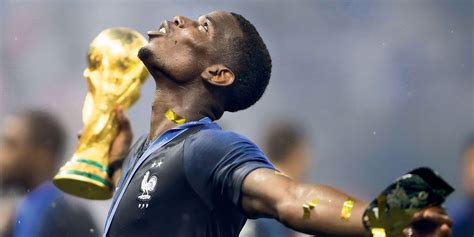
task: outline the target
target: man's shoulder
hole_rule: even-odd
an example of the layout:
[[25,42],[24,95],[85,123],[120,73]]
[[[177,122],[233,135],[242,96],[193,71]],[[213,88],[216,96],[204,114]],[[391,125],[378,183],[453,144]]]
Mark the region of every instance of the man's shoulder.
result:
[[215,147],[216,149],[229,147],[239,145],[243,143],[251,145],[256,146],[250,139],[240,134],[235,132],[213,127],[209,128],[205,127],[198,132],[192,135],[187,138],[187,146],[195,147],[195,146],[207,148],[211,147]]

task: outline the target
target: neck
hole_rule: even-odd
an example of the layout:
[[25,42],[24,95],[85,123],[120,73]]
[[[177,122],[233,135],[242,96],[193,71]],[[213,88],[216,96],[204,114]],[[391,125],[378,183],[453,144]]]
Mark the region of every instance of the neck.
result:
[[150,131],[148,139],[151,141],[166,131],[178,125],[164,116],[166,110],[171,109],[180,116],[186,119],[186,122],[195,121],[207,116],[214,120],[217,118],[214,108],[207,98],[209,98],[208,90],[202,90],[202,86],[197,83],[202,83],[201,81],[191,82],[187,84],[180,85],[170,80],[156,80],[156,89],[152,104],[152,109]]
[[27,190],[32,190],[34,189],[43,183],[49,180],[52,180],[52,175],[50,175],[54,172],[51,165],[41,164],[41,165],[37,167],[43,167],[42,169],[38,169],[37,172],[32,172],[31,175],[30,179],[26,182],[25,186]]

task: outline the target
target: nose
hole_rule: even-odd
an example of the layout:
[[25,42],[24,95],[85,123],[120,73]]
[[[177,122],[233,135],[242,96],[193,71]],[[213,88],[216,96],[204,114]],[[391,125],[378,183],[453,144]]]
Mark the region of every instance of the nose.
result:
[[173,22],[177,27],[181,28],[185,28],[184,27],[192,25],[192,20],[186,17],[182,16],[176,16],[173,18]]

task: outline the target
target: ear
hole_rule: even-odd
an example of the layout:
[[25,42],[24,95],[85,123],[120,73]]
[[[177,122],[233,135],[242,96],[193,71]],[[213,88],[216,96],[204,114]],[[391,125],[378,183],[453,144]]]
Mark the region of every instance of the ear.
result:
[[234,81],[235,80],[235,76],[233,72],[228,68],[225,66],[221,64],[217,64],[206,68],[201,74],[201,77],[205,80],[211,84],[218,86],[227,86],[231,85]]

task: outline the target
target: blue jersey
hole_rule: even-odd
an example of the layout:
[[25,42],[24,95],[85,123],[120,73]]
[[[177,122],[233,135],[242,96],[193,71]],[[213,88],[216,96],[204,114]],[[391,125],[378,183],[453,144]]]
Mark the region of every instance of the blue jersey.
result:
[[124,169],[124,175],[116,192],[110,213],[106,223],[105,234],[109,236],[168,236],[172,237],[189,236],[223,236],[228,237],[237,236],[246,220],[246,216],[241,208],[241,186],[244,179],[249,173],[258,168],[274,168],[260,149],[248,139],[235,133],[223,130],[216,124],[206,118],[201,120],[181,125],[164,133],[148,147],[144,148],[145,138],[139,139],[132,149]]
[[20,204],[16,216],[13,231],[13,237],[43,237],[58,236],[81,237],[89,237],[100,236],[100,232],[95,224],[92,220],[92,216],[85,208],[71,201],[50,182],[46,182],[39,186],[30,193],[28,193]]

